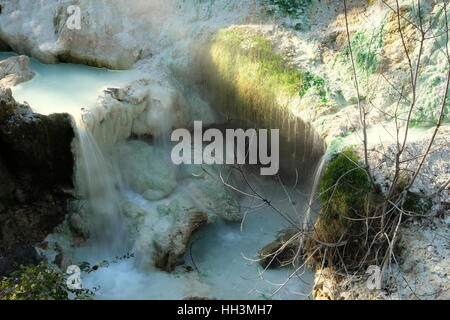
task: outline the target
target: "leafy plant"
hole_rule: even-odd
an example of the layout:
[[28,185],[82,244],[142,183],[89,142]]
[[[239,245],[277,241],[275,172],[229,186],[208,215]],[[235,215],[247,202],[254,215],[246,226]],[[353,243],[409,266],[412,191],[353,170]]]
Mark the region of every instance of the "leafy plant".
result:
[[41,264],[28,266],[22,266],[16,271],[12,273],[7,277],[4,277],[0,284],[0,300],[68,300],[72,294],[78,299],[90,299],[94,294],[93,292],[85,289],[75,290],[68,288],[66,283],[67,279],[66,275],[56,269],[52,268],[42,262]]
[[[68,300],[72,299],[81,300],[92,299],[98,288],[93,288],[93,290],[85,289],[70,289],[67,285],[68,275],[59,270],[44,263],[37,264],[39,265],[22,266],[16,271],[12,272],[9,276],[3,278],[0,284],[0,300]],[[88,262],[83,262],[78,265],[81,271],[88,274],[96,271],[102,268],[107,268],[111,265],[134,257],[134,253],[128,253],[123,256],[117,256],[111,261],[103,261],[94,265]]]

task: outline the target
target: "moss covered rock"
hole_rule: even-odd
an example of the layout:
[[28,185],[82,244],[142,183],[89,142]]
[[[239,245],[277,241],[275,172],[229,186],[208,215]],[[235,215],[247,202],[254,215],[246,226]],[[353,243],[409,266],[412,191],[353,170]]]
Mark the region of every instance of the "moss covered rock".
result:
[[[317,78],[307,72],[290,65],[284,56],[272,41],[250,26],[236,26],[218,31],[212,38],[200,61],[205,71],[203,75],[209,97],[220,112],[228,116],[236,127],[247,128],[280,129],[281,170],[292,174],[291,168],[300,169],[316,163],[323,154],[325,149],[325,145],[313,126],[294,114],[292,106],[297,105],[300,98],[310,88],[318,83]],[[300,174],[304,171],[299,169]]]
[[[320,192],[321,208],[316,222],[309,238],[306,242],[306,253],[319,265],[324,265],[329,267],[345,265],[350,270],[362,263],[371,263],[373,256],[367,257],[367,250],[376,235],[368,230],[375,230],[379,227],[374,224],[379,224],[379,219],[372,219],[379,211],[379,206],[382,201],[382,196],[373,190],[363,164],[356,152],[348,148],[336,155],[329,163],[321,179],[319,188]],[[376,238],[372,245],[376,246]]]

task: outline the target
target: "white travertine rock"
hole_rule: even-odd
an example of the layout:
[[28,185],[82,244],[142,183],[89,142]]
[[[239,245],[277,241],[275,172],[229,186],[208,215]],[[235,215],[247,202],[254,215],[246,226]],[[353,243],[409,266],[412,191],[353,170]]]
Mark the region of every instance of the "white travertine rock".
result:
[[0,86],[8,87],[12,87],[17,85],[23,82],[31,80],[35,75],[28,67],[30,59],[26,56],[14,56],[0,61]]
[[[138,13],[123,10],[131,7],[119,6],[119,0],[109,1],[100,0],[92,1],[69,1],[61,0],[35,1],[9,0],[0,2],[2,9],[0,24],[0,38],[16,52],[33,56],[46,63],[54,63],[60,61],[75,62],[116,69],[126,69],[132,66],[134,62],[146,54],[146,44],[136,31],[136,27],[130,21],[140,21],[141,18]],[[67,10],[72,5],[79,5],[81,12],[80,29],[71,29],[66,26],[70,15]]]
[[[159,53],[175,43],[186,47],[181,52],[197,50],[199,48],[192,47],[187,39],[191,37],[199,41],[206,39],[214,30],[243,20],[249,13],[249,9],[254,5],[251,1],[247,2],[234,1],[230,4],[226,1],[218,2],[206,12],[205,7],[196,5],[191,2],[176,0],[135,0],[131,1],[125,0],[42,0],[38,1],[20,0],[0,0],[2,9],[0,23],[0,42],[8,46],[17,53],[32,56],[46,63],[71,62],[115,69],[130,69],[136,61]],[[74,5],[80,8],[80,29],[68,28],[68,22],[73,21],[73,12],[67,9]],[[189,30],[185,29],[190,22]],[[176,59],[186,59],[180,56]]]

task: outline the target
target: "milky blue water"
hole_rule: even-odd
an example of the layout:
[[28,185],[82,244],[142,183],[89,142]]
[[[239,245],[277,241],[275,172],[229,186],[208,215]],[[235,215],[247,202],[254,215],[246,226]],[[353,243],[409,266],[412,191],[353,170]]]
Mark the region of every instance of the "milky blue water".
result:
[[[110,87],[120,87],[139,76],[138,71],[116,71],[75,64],[44,64],[33,58],[30,59],[30,69],[37,74],[32,80],[23,83],[13,88],[13,94],[16,99],[21,102],[26,101],[31,105],[34,111],[46,115],[53,113],[59,113],[63,112],[71,114],[77,117],[85,109],[93,105],[97,100],[102,91]],[[0,52],[0,60],[16,55],[15,53],[5,52]]]

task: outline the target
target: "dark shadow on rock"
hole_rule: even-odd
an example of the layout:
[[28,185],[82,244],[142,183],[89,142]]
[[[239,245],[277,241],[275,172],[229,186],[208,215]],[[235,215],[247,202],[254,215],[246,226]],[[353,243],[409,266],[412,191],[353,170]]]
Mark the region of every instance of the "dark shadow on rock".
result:
[[0,258],[0,276],[15,265],[35,263],[37,255],[33,248],[36,243],[43,241],[48,234],[63,221],[67,212],[67,200],[71,198],[69,190],[73,189],[72,178],[73,174],[74,160],[71,147],[74,134],[71,117],[66,114],[56,114],[48,116],[33,113],[29,106],[16,103],[13,98],[10,90],[0,89]]

